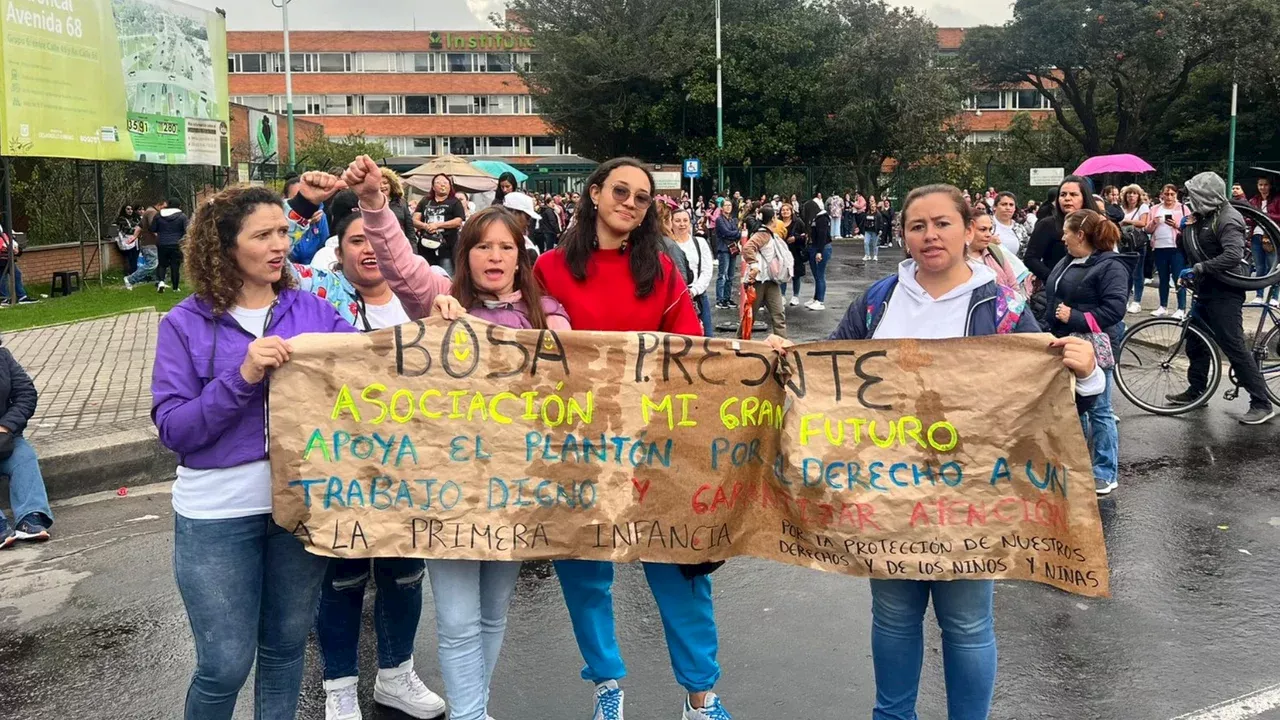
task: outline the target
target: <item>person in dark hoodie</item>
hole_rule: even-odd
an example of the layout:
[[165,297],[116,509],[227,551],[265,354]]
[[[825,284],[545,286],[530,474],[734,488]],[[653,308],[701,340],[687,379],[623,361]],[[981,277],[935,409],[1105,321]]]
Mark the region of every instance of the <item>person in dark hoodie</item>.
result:
[[[187,271],[194,291],[165,316],[159,325],[152,381],[152,417],[163,445],[178,454],[177,478],[173,486],[175,580],[187,613],[196,649],[196,668],[185,699],[185,720],[231,720],[240,690],[256,662],[255,711],[260,718],[293,718],[296,714],[308,634],[313,625],[327,559],[308,553],[300,541],[272,520],[271,470],[268,458],[267,402],[270,373],[290,359],[290,337],[311,332],[357,332],[327,301],[296,289],[298,282],[288,270],[289,226],[280,196],[269,188],[240,186],[224,190],[198,208],[188,243]],[[309,202],[318,206],[326,188],[305,178],[302,193],[318,192]]]
[[[1250,410],[1239,419],[1242,424],[1259,425],[1270,421],[1276,414],[1258,364],[1245,342],[1242,325],[1242,310],[1245,292],[1225,283],[1214,274],[1230,270],[1239,270],[1244,256],[1246,226],[1242,215],[1227,200],[1225,181],[1215,173],[1207,172],[1196,175],[1185,184],[1194,221],[1188,231],[1193,232],[1206,259],[1180,273],[1180,282],[1195,284],[1197,291],[1191,312],[1193,320],[1209,330],[1230,362],[1231,368],[1250,397]],[[1187,351],[1190,365],[1187,374],[1189,388],[1182,393],[1166,396],[1170,402],[1190,403],[1203,394],[1208,378],[1209,363],[1217,361],[1216,354],[1193,335],[1188,335]]]
[[[1069,214],[1064,223],[1064,241],[1068,254],[1053,269],[1046,284],[1046,317],[1042,318],[1042,325],[1057,337],[1102,331],[1108,335],[1113,348],[1118,347],[1125,330],[1124,322],[1131,272],[1129,264],[1115,249],[1120,237],[1119,229],[1109,218],[1093,210],[1079,210]],[[1113,370],[1108,368],[1104,370],[1107,388],[1102,394],[1078,402],[1085,436],[1089,441],[1097,495],[1107,495],[1118,486],[1118,433],[1111,401]]]
[[0,475],[9,476],[10,507],[14,518],[14,526],[10,527],[4,514],[0,510],[0,548],[6,548],[18,540],[42,541],[48,539],[53,518],[36,452],[22,435],[37,406],[37,391],[30,377],[7,348],[0,347]]
[[[181,202],[176,198],[170,198],[159,206],[159,211],[151,222],[150,230],[156,234],[157,254],[157,266],[155,273],[158,281],[157,292],[163,292],[170,286],[176,291],[180,284],[180,270],[184,261],[181,243],[187,231],[188,219],[180,207]],[[172,283],[167,286],[165,282],[167,270]]]

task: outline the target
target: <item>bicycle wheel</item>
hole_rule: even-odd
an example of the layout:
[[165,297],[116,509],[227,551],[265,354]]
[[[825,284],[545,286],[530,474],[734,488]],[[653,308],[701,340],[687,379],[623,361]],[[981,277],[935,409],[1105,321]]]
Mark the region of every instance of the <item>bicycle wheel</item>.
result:
[[[1222,373],[1218,347],[1208,335],[1197,326],[1170,318],[1151,318],[1135,324],[1125,334],[1116,353],[1115,382],[1122,394],[1133,404],[1150,413],[1171,416],[1189,412],[1206,404],[1219,385]],[[1174,404],[1167,399],[1167,395],[1180,393],[1187,389],[1187,372],[1191,363],[1185,353],[1186,344],[1191,336],[1195,336],[1212,350],[1208,381],[1203,393],[1192,402],[1184,405]]]
[[[1228,286],[1244,290],[1260,290],[1280,283],[1280,262],[1266,276],[1256,277],[1252,274],[1251,243],[1246,237],[1245,257],[1236,269],[1214,274],[1214,276]],[[1234,201],[1230,204],[1241,213],[1246,219],[1255,223],[1272,242],[1274,247],[1280,247],[1280,226],[1265,213],[1244,202]],[[1195,226],[1188,225],[1181,232],[1182,245],[1191,264],[1204,262],[1206,258],[1199,244]]]
[[1280,405],[1280,327],[1274,327],[1264,336],[1263,343],[1264,352],[1259,354],[1261,358],[1261,371],[1267,387],[1267,393],[1273,403]]

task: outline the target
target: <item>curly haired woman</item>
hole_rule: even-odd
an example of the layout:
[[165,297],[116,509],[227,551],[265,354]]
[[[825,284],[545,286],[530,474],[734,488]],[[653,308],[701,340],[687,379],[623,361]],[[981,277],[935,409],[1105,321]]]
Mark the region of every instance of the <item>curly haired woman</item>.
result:
[[298,281],[288,272],[289,228],[278,193],[262,187],[236,187],[221,192],[198,210],[186,237],[186,271],[195,289],[160,322],[152,381],[153,417],[163,444],[180,456],[172,497],[175,514],[174,567],[196,646],[197,668],[186,695],[185,720],[230,720],[238,693],[257,659],[254,718],[293,718],[296,713],[307,636],[313,622],[326,559],[307,553],[300,541],[272,521],[271,477],[268,460],[267,389],[271,371],[287,362],[292,351],[288,339],[307,332],[356,332],[327,301],[295,289]]

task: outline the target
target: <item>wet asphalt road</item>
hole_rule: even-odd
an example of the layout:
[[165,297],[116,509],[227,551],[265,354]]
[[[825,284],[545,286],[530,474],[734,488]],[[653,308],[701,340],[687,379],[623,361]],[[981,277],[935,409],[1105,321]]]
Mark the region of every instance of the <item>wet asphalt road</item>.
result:
[[[1217,401],[1188,419],[1157,418],[1132,408],[1120,398],[1122,487],[1101,505],[1112,572],[1113,599],[1083,599],[1030,583],[998,583],[996,599],[1000,660],[993,719],[1169,720],[1280,682],[1280,579],[1280,502],[1275,445],[1279,426],[1245,429],[1226,414],[1243,412],[1246,403]],[[187,622],[171,576],[172,515],[167,494],[155,487],[125,499],[86,499],[58,508],[57,538],[48,545],[7,550],[0,554],[0,718],[147,720],[178,717],[194,658]],[[873,701],[868,585],[862,580],[752,559],[737,559],[714,575],[724,677],[718,688],[737,719],[868,719]],[[580,661],[557,583],[547,562],[526,564],[514,601],[490,710],[498,720],[587,719],[591,690],[576,677]],[[671,674],[656,609],[638,566],[619,566],[615,589],[619,635],[630,670],[626,710],[632,720],[678,719],[682,694]],[[853,293],[893,266],[865,269],[852,247],[839,247],[832,265],[827,312],[791,309],[791,336],[814,339],[834,326]],[[928,647],[919,709],[926,720],[946,718],[937,626],[927,626]],[[434,616],[428,592],[417,644],[417,668],[430,687],[443,691],[434,646]],[[361,653],[366,718],[404,718],[370,704],[374,661],[369,597]],[[312,642],[299,718],[324,718],[318,658]],[[251,685],[242,694],[236,718],[251,718]],[[1280,720],[1279,709],[1255,717]]]

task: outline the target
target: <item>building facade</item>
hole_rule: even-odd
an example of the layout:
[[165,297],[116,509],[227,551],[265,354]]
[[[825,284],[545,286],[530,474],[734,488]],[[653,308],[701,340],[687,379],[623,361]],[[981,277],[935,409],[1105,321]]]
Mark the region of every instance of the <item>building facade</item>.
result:
[[[998,139],[1008,127],[1017,113],[1026,112],[1037,121],[1051,116],[1052,112],[1048,101],[1029,85],[995,89],[977,89],[964,100],[961,112],[969,133],[967,140],[975,143],[988,142]],[[938,28],[938,54],[942,57],[953,57],[957,55],[965,37],[965,28]]]

